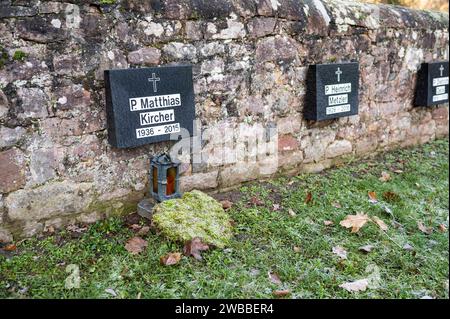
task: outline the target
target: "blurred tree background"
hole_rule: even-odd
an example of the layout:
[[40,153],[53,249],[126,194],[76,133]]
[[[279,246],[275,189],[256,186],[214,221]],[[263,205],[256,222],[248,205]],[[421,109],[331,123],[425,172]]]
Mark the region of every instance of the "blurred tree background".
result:
[[366,2],[379,3],[385,3],[390,4],[401,5],[411,7],[417,9],[434,10],[438,10],[448,12],[449,8],[449,0],[362,0]]

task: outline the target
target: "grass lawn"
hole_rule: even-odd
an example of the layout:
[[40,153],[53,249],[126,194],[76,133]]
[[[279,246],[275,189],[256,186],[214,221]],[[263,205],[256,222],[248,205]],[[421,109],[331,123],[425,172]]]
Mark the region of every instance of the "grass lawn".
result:
[[[385,153],[374,159],[355,162],[317,174],[304,174],[291,178],[279,178],[263,183],[250,183],[233,192],[215,196],[220,199],[229,199],[234,203],[229,212],[235,224],[235,236],[228,248],[203,251],[203,262],[184,256],[176,266],[162,266],[159,262],[160,257],[170,252],[182,251],[183,244],[168,242],[153,230],[143,237],[148,243],[146,250],[138,255],[131,255],[124,247],[127,240],[136,235],[129,225],[147,222],[133,216],[114,218],[96,223],[80,233],[64,230],[39,238],[28,239],[18,243],[15,251],[0,250],[0,297],[25,298],[274,298],[273,290],[289,289],[288,298],[420,298],[424,297],[449,298],[449,239],[447,230],[449,211],[449,173],[448,140],[444,139],[416,148]],[[369,222],[355,234],[338,224],[347,216],[361,212],[381,218],[389,227],[385,233],[374,222]],[[339,285],[364,278],[369,278],[369,288],[360,292],[348,292]],[[80,288],[66,289],[66,277],[76,275],[70,264],[79,266]],[[346,260],[331,251],[338,246],[348,252]],[[277,274],[281,282],[277,284],[269,279],[268,272]],[[379,203],[370,203],[368,192],[375,192]],[[373,248],[368,254],[361,251],[359,247],[372,244]],[[418,229],[419,220],[429,229],[429,234]],[[382,172],[387,172],[392,177],[387,181],[381,181]],[[324,221],[332,221],[333,225],[325,226]],[[309,192],[313,199],[307,202]]]

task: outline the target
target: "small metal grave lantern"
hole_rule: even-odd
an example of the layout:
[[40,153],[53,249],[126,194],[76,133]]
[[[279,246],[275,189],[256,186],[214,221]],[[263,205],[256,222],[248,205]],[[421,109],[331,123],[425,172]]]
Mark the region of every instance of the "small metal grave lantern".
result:
[[179,170],[180,162],[176,160],[171,159],[170,155],[164,153],[153,157],[151,161],[150,173],[151,185],[151,192],[152,196],[156,201],[161,202],[163,201],[181,197],[181,194],[179,190]]

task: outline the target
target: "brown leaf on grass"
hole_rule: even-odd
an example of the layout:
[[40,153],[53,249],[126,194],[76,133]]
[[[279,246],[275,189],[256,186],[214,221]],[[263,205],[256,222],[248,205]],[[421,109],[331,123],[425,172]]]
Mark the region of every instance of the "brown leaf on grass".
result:
[[234,203],[228,200],[224,200],[222,201],[221,202],[222,206],[224,210],[230,209],[232,206],[233,204]]
[[417,224],[419,230],[426,234],[431,234],[433,232],[433,228],[431,227],[426,227],[423,223],[422,221],[418,221]]
[[150,230],[150,227],[148,226],[143,226],[137,233],[138,236],[144,236],[148,234]]
[[334,224],[332,221],[326,220],[324,222],[325,227],[326,226],[333,226]]
[[268,271],[268,276],[271,282],[275,284],[280,285],[282,284],[282,282],[278,275],[276,273]]
[[375,192],[368,192],[369,200],[369,202],[374,203],[378,203],[377,197]]
[[386,231],[388,230],[388,227],[383,220],[382,220],[378,217],[377,216],[373,216],[372,218],[373,222],[377,224],[380,228],[381,230]]
[[146,248],[148,244],[147,241],[139,237],[134,237],[130,239],[129,239],[125,245],[125,249],[133,255],[135,255],[141,253]]
[[250,203],[257,206],[263,206],[264,204],[264,202],[256,196],[254,196],[250,199]]
[[355,214],[357,215],[347,215],[345,219],[340,222],[340,225],[346,228],[352,228],[352,233],[357,233],[370,219],[368,215],[367,214],[359,213]]
[[177,252],[175,253],[169,253],[166,255],[160,257],[160,264],[166,266],[176,265],[181,259],[181,253]]
[[191,256],[191,255],[197,260],[201,261],[202,259],[201,252],[209,249],[208,245],[202,242],[201,238],[197,237],[193,239],[186,242],[183,249],[183,252],[185,256]]
[[387,201],[388,202],[396,202],[400,200],[400,196],[397,193],[389,191],[383,193],[383,199]]
[[14,244],[9,244],[3,247],[4,252],[5,251],[15,251],[17,248],[18,247]]
[[292,208],[289,208],[288,213],[291,217],[295,217],[297,215]]
[[294,252],[298,253],[301,252],[301,248],[297,246],[294,246],[293,248]]
[[368,279],[362,279],[352,282],[348,282],[340,285],[339,287],[340,287],[350,292],[354,292],[365,291],[367,288],[369,283]]
[[439,231],[443,233],[447,231],[447,227],[443,224],[440,224],[439,227]]
[[135,231],[137,231],[141,229],[142,227],[141,225],[137,224],[133,224],[129,226],[129,228]]
[[284,290],[277,290],[273,291],[273,295],[276,297],[284,297],[290,294],[291,293],[290,290],[286,289]]
[[55,233],[55,228],[52,226],[48,226],[50,227],[46,227],[44,230],[44,232],[49,233],[47,234],[51,234]]
[[79,227],[76,225],[68,225],[66,229],[71,232],[77,233],[81,233],[87,230],[87,227]]
[[383,171],[381,174],[381,177],[378,179],[382,182],[388,182],[391,178],[390,174],[386,172]]
[[347,252],[343,247],[339,246],[336,246],[332,248],[332,252],[336,255],[342,259],[347,259]]
[[401,174],[405,172],[402,170],[397,169],[392,172],[399,174]]
[[311,203],[313,199],[312,197],[312,193],[310,192],[308,192],[305,199],[305,204],[307,204]]

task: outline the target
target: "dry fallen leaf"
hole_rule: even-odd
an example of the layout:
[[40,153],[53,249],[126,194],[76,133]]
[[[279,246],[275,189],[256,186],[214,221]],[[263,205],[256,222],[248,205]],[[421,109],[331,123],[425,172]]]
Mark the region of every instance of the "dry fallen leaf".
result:
[[272,272],[268,272],[268,275],[271,282],[278,285],[282,284],[282,282],[278,275],[276,273]]
[[297,246],[294,246],[293,248],[294,252],[298,253],[301,252],[301,248]]
[[340,225],[346,228],[352,228],[352,233],[357,233],[370,219],[367,214],[360,213],[355,214],[357,215],[347,215],[345,219],[340,222]]
[[221,202],[222,206],[224,210],[230,209],[232,206],[233,204],[234,203],[228,200],[224,200],[222,201]]
[[132,230],[137,231],[141,229],[142,227],[141,225],[137,224],[133,224],[129,226]]
[[377,197],[375,192],[368,192],[369,200],[370,203],[378,203]]
[[327,220],[324,221],[324,222],[325,227],[326,226],[331,226],[335,224],[331,221]]
[[130,239],[129,239],[125,245],[125,249],[129,252],[134,255],[141,253],[146,248],[148,244],[147,241],[139,237],[134,237]]
[[273,291],[273,295],[276,297],[284,297],[290,294],[290,290],[284,289],[286,290],[277,290]]
[[373,245],[367,245],[359,247],[359,250],[365,253],[370,253],[374,247]]
[[308,203],[312,202],[312,193],[310,192],[308,192],[305,199],[305,204],[310,204]]
[[373,216],[372,219],[380,228],[381,230],[386,231],[388,230],[388,227],[383,220],[382,220],[378,217],[377,216]]
[[447,231],[447,227],[443,224],[440,224],[439,227],[439,231],[443,233]]
[[295,217],[296,215],[296,213],[292,210],[294,209],[289,208],[288,212],[291,217]]
[[143,226],[137,233],[138,236],[144,236],[148,234],[150,230],[150,227],[148,226]]
[[51,234],[55,233],[55,228],[52,226],[50,226],[46,228],[45,227],[44,232]]
[[15,251],[17,248],[15,244],[10,244],[3,247],[4,252],[5,251]]
[[339,287],[340,287],[350,292],[354,292],[365,291],[367,288],[369,283],[368,279],[362,279],[352,282],[348,282],[340,285]]
[[287,185],[291,186],[292,185],[296,182],[292,180],[288,182]]
[[196,238],[186,242],[184,246],[183,251],[185,256],[191,256],[191,255],[197,260],[202,260],[201,251],[205,251],[209,249],[208,245],[202,242],[201,238],[196,237]]
[[431,234],[433,231],[432,227],[426,227],[423,223],[422,221],[418,221],[417,224],[418,227],[420,231],[421,231],[426,234]]
[[181,259],[181,253],[177,252],[175,253],[168,253],[167,255],[160,257],[160,261],[161,265],[167,266],[176,265]]
[[255,196],[254,196],[250,199],[250,203],[257,206],[261,206],[264,205],[264,202],[257,197]]
[[387,201],[388,202],[398,202],[400,200],[400,196],[394,192],[388,191],[383,193],[383,199]]
[[342,259],[347,259],[347,252],[343,247],[339,246],[336,246],[332,248],[332,252]]
[[381,174],[381,177],[378,179],[382,182],[386,182],[390,180],[391,178],[390,174],[386,172],[383,171]]
[[87,227],[79,227],[76,225],[68,225],[66,229],[71,232],[77,233],[81,233],[87,230]]
[[401,174],[405,171],[397,169],[393,171],[395,172],[393,173]]

